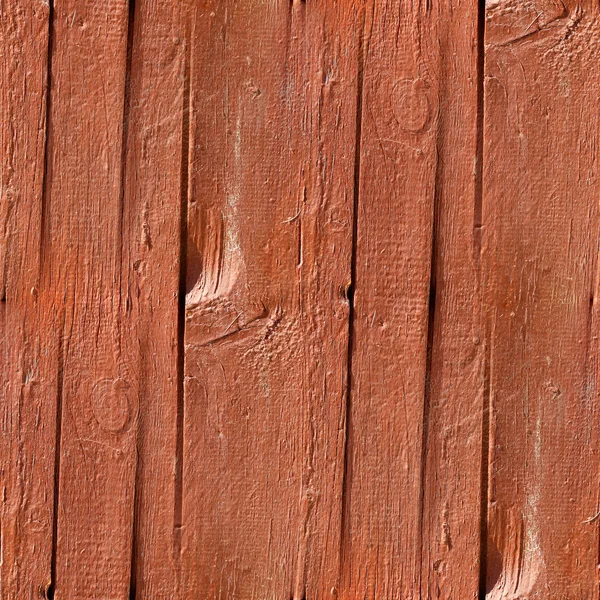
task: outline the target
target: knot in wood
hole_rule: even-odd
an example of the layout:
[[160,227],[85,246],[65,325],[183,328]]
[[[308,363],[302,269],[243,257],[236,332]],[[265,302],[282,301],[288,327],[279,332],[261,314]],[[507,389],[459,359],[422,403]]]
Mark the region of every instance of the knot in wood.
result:
[[131,411],[130,390],[130,386],[121,378],[111,379],[107,377],[96,382],[92,392],[92,409],[96,420],[99,426],[104,430],[111,433],[118,433],[124,431],[129,427]]
[[407,79],[398,81],[393,87],[392,92],[392,104],[395,118],[402,129],[414,133],[419,133],[429,128],[430,117],[431,113],[431,105],[428,94],[428,89],[426,84],[422,79],[418,78],[413,80]]

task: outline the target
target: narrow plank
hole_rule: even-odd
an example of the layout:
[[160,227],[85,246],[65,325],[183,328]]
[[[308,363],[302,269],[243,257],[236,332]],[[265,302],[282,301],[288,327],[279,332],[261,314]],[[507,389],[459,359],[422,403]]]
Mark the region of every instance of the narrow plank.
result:
[[50,306],[39,282],[46,131],[48,65],[49,7],[45,1],[16,1],[0,5],[0,137],[2,161],[0,188],[0,417],[1,421],[0,450],[0,596],[2,600],[42,597],[50,585],[53,519],[56,407],[56,348]]
[[421,597],[442,599],[477,598],[479,590],[481,545],[482,460],[484,393],[484,333],[480,311],[481,287],[480,236],[481,202],[479,142],[480,81],[477,3],[465,3],[458,0],[446,0],[433,7],[429,19],[436,24],[437,66],[432,65],[432,72],[436,73],[439,101],[436,135],[435,214],[430,291],[429,322],[429,372],[425,392],[424,469],[422,475],[423,508]]
[[176,4],[163,0],[155,2],[137,2],[130,29],[132,33],[129,101],[130,109],[127,119],[123,219],[128,254],[121,259],[128,275],[123,287],[128,290],[130,321],[135,328],[139,354],[136,376],[139,383],[139,411],[137,433],[136,515],[132,571],[131,595],[137,600],[177,600],[179,542],[176,527],[181,523],[178,511],[180,491],[176,471],[179,382],[178,361],[178,291],[180,282],[182,179],[185,187],[187,154],[184,112],[185,66],[187,47],[185,2]]
[[599,122],[595,93],[600,82],[596,52],[600,39],[597,2],[572,0],[523,3],[506,0],[488,5],[486,14],[485,103],[485,155],[483,221],[490,356],[490,422],[487,578],[488,598],[598,598],[598,522],[592,518],[598,513],[598,413],[596,389],[597,324],[598,182],[597,151]]
[[136,458],[135,431],[138,408],[138,362],[139,350],[131,324],[129,290],[130,265],[122,265],[128,245],[122,185],[123,125],[127,118],[126,78],[128,34],[128,2],[120,0],[99,3],[68,0],[55,5],[53,28],[51,108],[49,120],[49,164],[45,230],[43,243],[45,284],[55,296],[61,346],[59,379],[62,386],[57,537],[55,563],[55,598],[73,600],[95,598],[118,600],[129,598],[133,505]]
[[477,6],[454,1],[403,3],[373,0],[366,3],[360,160],[351,389],[348,431],[348,466],[344,509],[343,598],[474,598],[478,590],[482,392],[481,385],[482,344],[478,344],[478,266],[474,256],[475,180],[474,168],[477,146]]
[[188,216],[182,560],[185,597],[230,599],[271,598],[295,599],[332,597],[338,584],[345,431],[349,306],[347,290],[350,280],[356,122],[357,15],[352,3],[279,1],[273,2],[210,2],[198,7],[193,35],[190,188]]

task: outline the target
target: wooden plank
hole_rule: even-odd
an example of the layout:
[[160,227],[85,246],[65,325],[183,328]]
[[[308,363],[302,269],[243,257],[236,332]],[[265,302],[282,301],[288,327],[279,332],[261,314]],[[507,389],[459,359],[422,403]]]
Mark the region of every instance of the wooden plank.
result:
[[437,68],[432,64],[431,69],[437,76],[439,108],[436,136],[436,161],[433,241],[429,309],[429,370],[425,395],[424,436],[422,486],[423,509],[421,543],[421,593],[423,598],[478,598],[480,582],[482,475],[482,430],[484,403],[484,332],[481,321],[480,302],[482,270],[480,260],[481,166],[478,154],[481,105],[478,38],[478,4],[447,0],[433,9],[429,18],[436,23]]
[[132,276],[130,265],[123,264],[130,234],[124,218],[122,172],[124,125],[129,110],[126,92],[129,4],[124,0],[110,0],[102,4],[69,0],[55,4],[53,26],[51,110],[49,120],[49,168],[43,248],[45,285],[52,291],[59,316],[60,354],[59,384],[62,388],[58,518],[55,563],[55,598],[72,600],[93,598],[120,599],[129,598],[131,548],[136,454],[135,435],[138,407],[138,348],[130,315],[129,280]]
[[193,38],[190,185],[188,220],[186,327],[182,570],[184,574],[184,596],[227,599],[274,598],[294,599],[331,597],[338,585],[342,487],[343,483],[349,311],[347,291],[350,280],[356,122],[357,14],[351,3],[304,2],[281,0],[273,2],[209,2],[198,7]]
[[482,344],[478,344],[478,268],[474,253],[476,185],[474,169],[477,145],[477,11],[472,2],[403,3],[374,0],[367,2],[365,24],[360,165],[354,310],[351,394],[348,431],[348,465],[345,504],[343,598],[474,598],[478,590],[482,390],[481,385]]
[[0,4],[0,134],[2,159],[0,189],[0,432],[0,599],[41,597],[50,585],[53,523],[56,404],[56,348],[50,304],[39,283],[46,129],[49,8],[45,1],[17,1]]
[[165,1],[137,4],[131,25],[131,66],[124,180],[126,185],[123,215],[129,245],[122,264],[129,274],[127,281],[130,320],[136,328],[139,355],[136,376],[139,383],[139,411],[137,433],[136,515],[132,571],[131,596],[138,600],[177,600],[179,540],[181,482],[177,478],[180,473],[175,467],[178,444],[178,400],[181,384],[178,363],[178,294],[180,279],[182,185],[187,185],[187,119],[183,115],[190,98],[184,95],[187,45],[185,3],[174,4]]
[[490,364],[490,432],[487,574],[488,598],[598,598],[598,521],[598,496],[597,323],[598,185],[597,148],[599,120],[595,95],[600,81],[596,52],[600,39],[597,2],[541,0],[529,3],[504,0],[488,5],[486,14],[484,199],[483,215]]

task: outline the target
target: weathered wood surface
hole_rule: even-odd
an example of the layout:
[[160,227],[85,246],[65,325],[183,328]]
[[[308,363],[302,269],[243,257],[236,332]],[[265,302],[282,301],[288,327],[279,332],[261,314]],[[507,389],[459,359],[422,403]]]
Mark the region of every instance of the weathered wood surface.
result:
[[481,348],[478,325],[478,273],[474,253],[475,159],[477,142],[477,6],[460,3],[407,3],[367,2],[364,26],[359,180],[351,384],[348,426],[347,484],[344,511],[344,598],[474,597],[478,590],[481,429]]
[[0,186],[0,600],[51,599],[373,600],[482,598],[599,599],[597,346],[598,244],[598,5],[590,0],[500,0],[472,3],[456,0],[269,1],[19,0],[0,3],[0,99],[2,164]]
[[595,95],[600,79],[596,57],[600,41],[597,2],[545,0],[533,3],[505,2],[489,5],[486,15],[485,109],[484,130],[483,260],[487,281],[486,308],[489,354],[489,464],[487,584],[491,598],[598,598],[598,478],[597,327],[598,183],[597,144],[599,123]]
[[196,8],[192,37],[190,175],[187,229],[187,287],[186,291],[182,565],[185,597],[233,598],[281,598],[328,597],[338,588],[344,462],[353,211],[359,21],[361,13],[349,3],[336,7],[327,3],[242,3],[231,1]]
[[43,250],[42,240],[47,122],[49,11],[47,3],[24,0],[0,5],[0,56],[2,62],[0,80],[1,155],[0,204],[0,396],[1,439],[0,445],[0,596],[2,600],[40,597],[50,585],[53,541],[55,448],[57,412],[57,337],[54,332],[53,300],[41,288]]
[[123,0],[112,0],[100,11],[96,5],[71,1],[55,3],[52,26],[49,129],[48,134],[47,178],[43,232],[43,283],[54,303],[58,331],[59,435],[57,442],[57,518],[54,565],[54,593],[57,598],[125,597],[129,590],[134,488],[136,465],[135,427],[138,404],[134,339],[123,276],[129,269],[125,261],[130,232],[124,227],[121,182],[128,56],[128,4]]
[[181,228],[187,177],[187,108],[186,65],[189,60],[187,32],[188,12],[184,2],[175,6],[168,2],[137,2],[130,16],[130,63],[124,137],[123,210],[124,230],[129,232],[128,256],[124,260],[125,273],[123,286],[129,305],[131,327],[135,325],[136,349],[133,380],[136,384],[139,403],[136,434],[136,473],[130,594],[138,600],[177,600],[181,512],[181,469],[177,462],[182,389],[181,367],[183,363],[182,346],[179,342],[179,290],[184,267],[181,263]]

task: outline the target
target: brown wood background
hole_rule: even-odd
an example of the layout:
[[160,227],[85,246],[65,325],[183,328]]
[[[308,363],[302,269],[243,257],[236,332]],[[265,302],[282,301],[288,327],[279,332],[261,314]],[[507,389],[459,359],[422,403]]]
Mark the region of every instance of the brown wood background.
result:
[[0,0],[0,364],[0,600],[468,600],[596,600],[600,597],[598,341],[598,253],[600,249],[600,6],[593,0]]

